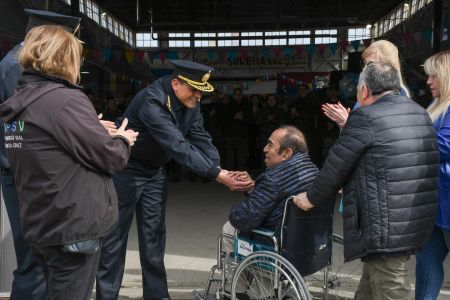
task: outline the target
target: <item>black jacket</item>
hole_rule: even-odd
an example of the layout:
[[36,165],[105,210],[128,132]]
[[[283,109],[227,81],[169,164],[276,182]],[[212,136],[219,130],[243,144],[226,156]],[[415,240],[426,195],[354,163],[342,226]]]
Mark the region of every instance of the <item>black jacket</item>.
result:
[[384,96],[371,105],[358,108],[351,113],[344,129],[332,149],[312,188],[307,195],[312,204],[319,205],[326,199],[337,192],[340,187],[344,185],[344,254],[347,261],[377,253],[389,253],[407,251],[414,251],[422,247],[432,232],[437,211],[437,197],[439,162],[439,155],[433,123],[424,109],[408,98],[393,93]]
[[128,127],[139,132],[137,140],[132,149],[131,158],[147,168],[161,167],[171,159],[204,177],[215,179],[220,171],[220,159],[217,149],[213,144],[209,133],[205,131],[199,105],[192,109],[187,109],[177,98],[171,85],[171,76],[166,76],[156,81],[136,95],[123,115],[129,120]]
[[20,202],[21,226],[25,239],[31,244],[39,246],[60,245],[78,241],[102,237],[110,231],[118,218],[117,196],[111,178],[111,174],[125,167],[129,154],[129,146],[126,140],[120,137],[112,139],[99,122],[92,104],[80,89],[63,80],[46,76],[41,74],[24,72],[15,94],[0,106],[0,116],[5,123],[5,143],[7,155],[13,173]]

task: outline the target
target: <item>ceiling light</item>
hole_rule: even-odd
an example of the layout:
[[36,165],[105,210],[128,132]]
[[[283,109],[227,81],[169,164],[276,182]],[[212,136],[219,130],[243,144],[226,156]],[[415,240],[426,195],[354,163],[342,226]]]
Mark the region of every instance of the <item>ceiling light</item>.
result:
[[370,29],[372,26],[372,24],[367,24],[366,27],[366,29]]
[[101,14],[102,19],[103,18],[107,16],[105,15],[108,13],[104,12]]
[[87,71],[81,71],[81,74],[89,74],[91,72]]
[[409,9],[409,4],[408,3],[404,3],[404,9]]

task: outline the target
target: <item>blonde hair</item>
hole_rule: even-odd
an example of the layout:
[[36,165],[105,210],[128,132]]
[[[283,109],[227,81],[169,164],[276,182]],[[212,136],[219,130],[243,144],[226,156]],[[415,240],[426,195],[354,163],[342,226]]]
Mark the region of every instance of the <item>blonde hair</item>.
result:
[[50,75],[62,78],[73,84],[78,84],[80,77],[80,71],[82,52],[82,46],[80,41],[70,33],[65,30],[62,26],[52,25],[44,25],[32,28],[27,34],[24,41],[24,45],[19,54],[19,61],[24,69],[32,68],[37,71]]
[[425,61],[424,68],[425,72],[430,76],[435,76],[439,80],[440,86],[439,90],[440,94],[440,98],[435,98],[433,102],[427,109],[430,116],[434,123],[440,116],[443,116],[445,114],[450,104],[450,51],[442,51],[430,57]]
[[[366,61],[366,58],[374,54],[377,58],[377,62],[381,63],[390,64],[397,70],[400,78],[400,83],[402,87],[405,87],[401,71],[401,68],[398,51],[397,47],[392,43],[386,40],[377,40],[370,45],[362,54],[362,58]],[[408,96],[410,92],[405,89]]]

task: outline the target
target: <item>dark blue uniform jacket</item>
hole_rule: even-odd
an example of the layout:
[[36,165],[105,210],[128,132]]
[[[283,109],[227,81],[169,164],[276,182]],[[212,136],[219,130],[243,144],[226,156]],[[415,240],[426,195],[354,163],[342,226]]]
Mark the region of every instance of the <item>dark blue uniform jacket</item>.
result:
[[[18,80],[22,74],[22,70],[18,61],[17,56],[20,49],[22,45],[19,44],[9,51],[7,55],[1,60],[0,65],[0,103],[3,103],[7,99],[12,96]],[[7,160],[5,152],[4,137],[4,131],[0,129],[0,168],[9,168],[9,164]],[[3,123],[0,124],[3,128]]]
[[131,159],[139,162],[146,167],[153,168],[162,166],[172,159],[185,166],[199,175],[212,179],[216,178],[220,171],[220,159],[217,149],[213,144],[209,133],[205,131],[199,105],[192,109],[186,108],[176,97],[171,84],[171,75],[159,79],[138,93],[128,107],[123,116],[129,120],[128,127],[140,133],[131,152]]

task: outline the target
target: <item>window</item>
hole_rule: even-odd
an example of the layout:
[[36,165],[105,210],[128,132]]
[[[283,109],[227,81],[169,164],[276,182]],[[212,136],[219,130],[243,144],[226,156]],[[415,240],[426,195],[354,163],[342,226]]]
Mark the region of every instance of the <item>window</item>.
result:
[[271,32],[265,32],[265,36],[284,36],[286,35],[286,31],[275,31]]
[[217,44],[216,40],[195,40],[194,42],[194,46],[197,47],[216,47]]
[[[240,41],[237,39],[218,39],[217,44],[220,47],[233,47],[238,46],[240,45]],[[241,35],[237,32],[220,32],[216,35],[219,37],[224,37],[228,38],[233,37],[238,37]]]
[[402,9],[403,8],[399,7],[396,12],[395,25],[397,25],[401,23],[402,19]]
[[[158,47],[158,41],[156,40],[158,36],[157,33],[153,33],[153,38],[151,34],[152,33],[146,32],[142,33],[136,33],[136,46],[145,48],[148,47]],[[153,39],[154,36],[155,39]]]
[[288,35],[292,35],[290,36],[294,35],[298,36],[299,35],[308,35],[308,36],[312,33],[309,30],[307,31],[290,31],[289,30]]
[[194,46],[197,47],[216,47],[217,43],[215,37],[216,37],[216,33],[194,33],[194,37],[196,38],[194,41]]
[[336,38],[337,33],[337,29],[329,29],[325,30],[315,30],[315,36],[316,34],[315,41],[314,39],[315,44],[323,44],[336,43],[337,41],[337,36]]
[[419,0],[418,6],[418,10],[419,9],[423,8],[426,4],[426,0]]
[[102,13],[101,16],[101,26],[104,28],[108,29],[107,15],[106,13]]
[[84,4],[84,0],[80,0],[79,3],[79,9],[81,13],[84,13],[85,11]]
[[410,11],[410,7],[409,4],[407,5],[403,5],[403,19],[407,19],[409,16]]
[[230,47],[239,46],[239,40],[218,40],[218,46],[221,47]]
[[190,40],[188,39],[181,39],[184,38],[190,38],[190,33],[170,33],[168,34],[169,38],[174,38],[176,39],[169,40],[169,47],[190,47],[191,45]]
[[71,5],[71,0],[63,0],[66,4]]
[[307,38],[289,38],[289,45],[306,45],[311,43],[311,39],[309,37]]
[[241,41],[241,46],[262,46],[263,44],[263,40],[261,39],[254,39],[248,40],[244,39],[242,40]]
[[417,0],[412,0],[411,5],[411,15],[414,14],[417,10]]
[[370,30],[369,28],[351,28],[349,29],[348,30],[348,41],[352,41],[357,40],[366,39],[371,37]]
[[265,43],[263,43],[262,35],[263,37],[263,32],[241,32],[241,37],[245,37],[248,39],[242,39],[241,42],[241,46],[261,46]]
[[268,46],[272,46],[287,45],[287,41],[284,37],[284,39],[266,39],[265,41],[265,45]]

